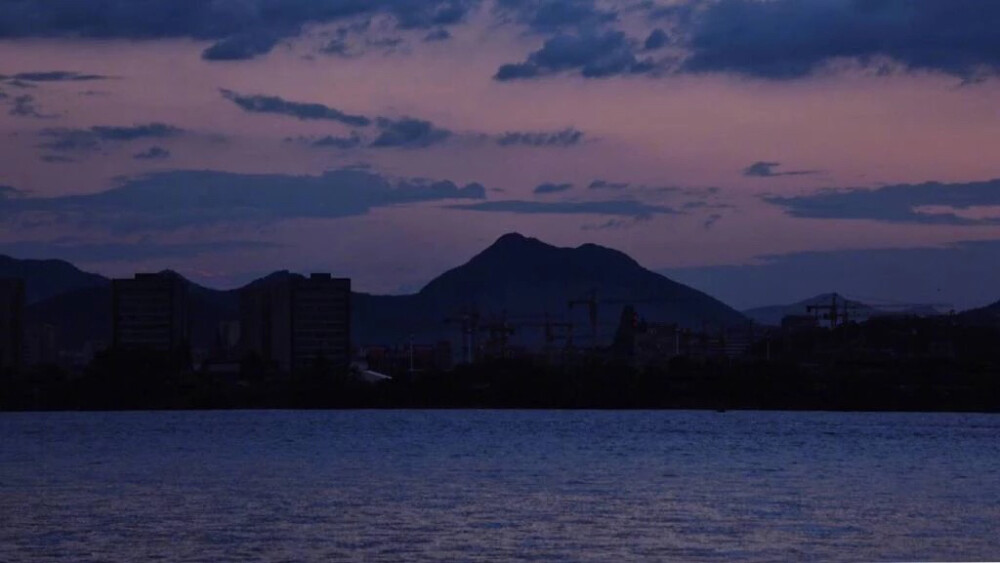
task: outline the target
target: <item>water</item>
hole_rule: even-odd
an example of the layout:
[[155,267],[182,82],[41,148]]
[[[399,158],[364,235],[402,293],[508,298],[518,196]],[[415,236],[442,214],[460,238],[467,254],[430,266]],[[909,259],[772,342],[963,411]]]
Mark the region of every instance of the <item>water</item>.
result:
[[1000,555],[1000,417],[987,415],[724,412],[385,411],[50,413],[0,414],[0,561],[300,561],[539,560],[543,561],[698,560],[996,560]]

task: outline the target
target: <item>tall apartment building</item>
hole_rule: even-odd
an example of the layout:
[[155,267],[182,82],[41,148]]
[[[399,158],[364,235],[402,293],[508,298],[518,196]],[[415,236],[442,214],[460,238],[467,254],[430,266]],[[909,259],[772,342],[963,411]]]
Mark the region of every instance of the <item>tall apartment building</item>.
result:
[[186,283],[175,274],[140,274],[131,279],[116,279],[112,281],[113,301],[113,347],[117,349],[137,349],[162,352],[170,352],[180,350],[188,346],[190,337],[190,324]]
[[295,274],[281,273],[258,282],[241,291],[241,348],[244,353],[252,353],[274,363],[283,371],[307,369],[321,359],[336,368],[346,368],[350,361],[350,308],[351,284],[349,279],[332,277],[328,274],[312,274],[307,278]]
[[24,351],[24,321],[23,316],[25,301],[25,286],[23,280],[12,278],[1,278],[0,283],[0,375],[10,374],[19,371],[22,366]]

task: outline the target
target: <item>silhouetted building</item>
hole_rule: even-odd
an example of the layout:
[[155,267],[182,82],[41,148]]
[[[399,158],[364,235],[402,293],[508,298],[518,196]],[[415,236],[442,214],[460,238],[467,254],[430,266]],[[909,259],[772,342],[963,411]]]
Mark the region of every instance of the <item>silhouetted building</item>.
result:
[[113,348],[128,349],[168,352],[181,350],[189,346],[190,328],[186,283],[177,276],[165,273],[161,274],[137,274],[131,279],[114,279],[112,285]]
[[216,358],[230,358],[238,349],[241,337],[241,325],[239,321],[221,321],[217,327],[213,353]]
[[25,300],[25,286],[23,280],[11,278],[0,279],[0,375],[18,372],[22,366],[24,349],[24,328],[23,319]]
[[36,324],[28,327],[25,332],[25,357],[27,366],[54,364],[59,360],[57,332],[56,327],[50,324]]
[[267,361],[273,362],[281,371],[293,371],[312,368],[319,362],[326,362],[332,368],[347,369],[351,359],[350,336],[350,307],[351,285],[349,278],[332,278],[329,274],[312,274],[309,278],[287,273],[282,273],[257,282],[242,290],[240,299],[241,319],[240,335],[243,354],[254,354]]

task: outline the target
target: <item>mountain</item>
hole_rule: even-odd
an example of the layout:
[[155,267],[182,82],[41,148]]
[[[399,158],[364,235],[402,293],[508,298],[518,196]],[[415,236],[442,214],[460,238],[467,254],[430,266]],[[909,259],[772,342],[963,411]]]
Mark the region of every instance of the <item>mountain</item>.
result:
[[445,325],[445,318],[458,316],[464,311],[474,310],[485,320],[507,318],[516,326],[518,318],[569,320],[577,325],[577,334],[584,338],[589,332],[589,322],[585,308],[569,311],[568,300],[584,298],[593,291],[598,303],[599,336],[604,343],[609,342],[624,306],[631,303],[647,321],[676,323],[689,328],[701,328],[704,323],[733,326],[747,323],[744,316],[716,299],[644,268],[624,253],[592,244],[571,248],[558,248],[535,239],[512,233],[502,236],[492,245],[466,263],[435,278],[416,294],[405,296],[376,296],[361,294],[355,296],[353,332],[358,342],[385,343],[405,342],[410,334],[422,341],[444,338],[456,339],[460,327]]
[[26,298],[27,303],[33,303],[54,297],[58,295],[86,288],[92,288],[105,286],[109,284],[109,280],[100,275],[84,272],[67,262],[60,260],[26,260],[16,259],[8,256],[0,255],[0,277],[22,278],[25,282]]
[[[591,244],[562,249],[518,234],[507,234],[463,265],[443,273],[413,295],[383,296],[355,293],[352,298],[352,339],[359,344],[402,344],[412,338],[419,343],[432,343],[445,339],[458,346],[460,326],[444,322],[474,309],[485,323],[506,318],[512,325],[531,323],[534,328],[518,328],[518,336],[540,342],[542,331],[539,323],[546,318],[573,322],[579,340],[589,345],[590,327],[586,306],[570,310],[568,301],[593,295],[598,304],[599,340],[609,343],[624,306],[631,303],[647,321],[673,323],[692,328],[742,325],[748,321],[743,315],[712,297],[646,269],[621,252]],[[58,328],[61,348],[77,349],[92,340],[111,340],[111,285],[105,280],[101,285],[79,288],[35,302],[25,309],[27,323],[48,323]],[[219,322],[239,319],[239,290],[219,291],[188,282],[192,318],[192,345],[201,348],[211,348]],[[263,283],[267,277],[252,283]]]
[[880,313],[876,309],[857,301],[848,300],[836,293],[823,294],[791,304],[766,306],[746,310],[742,313],[758,324],[769,326],[780,326],[783,318],[790,315],[807,315],[809,306],[830,305],[834,298],[837,300],[838,307],[843,307],[846,303],[850,308],[848,317],[858,320],[866,319]]

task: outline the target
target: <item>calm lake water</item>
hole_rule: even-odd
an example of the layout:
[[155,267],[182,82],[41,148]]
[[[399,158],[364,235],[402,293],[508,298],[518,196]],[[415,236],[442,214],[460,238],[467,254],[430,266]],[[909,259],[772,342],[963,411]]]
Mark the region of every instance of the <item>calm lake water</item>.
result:
[[727,412],[383,411],[242,411],[236,412],[0,413],[0,561],[313,561],[526,560],[556,561],[705,560],[998,560],[1000,549],[1000,415]]

